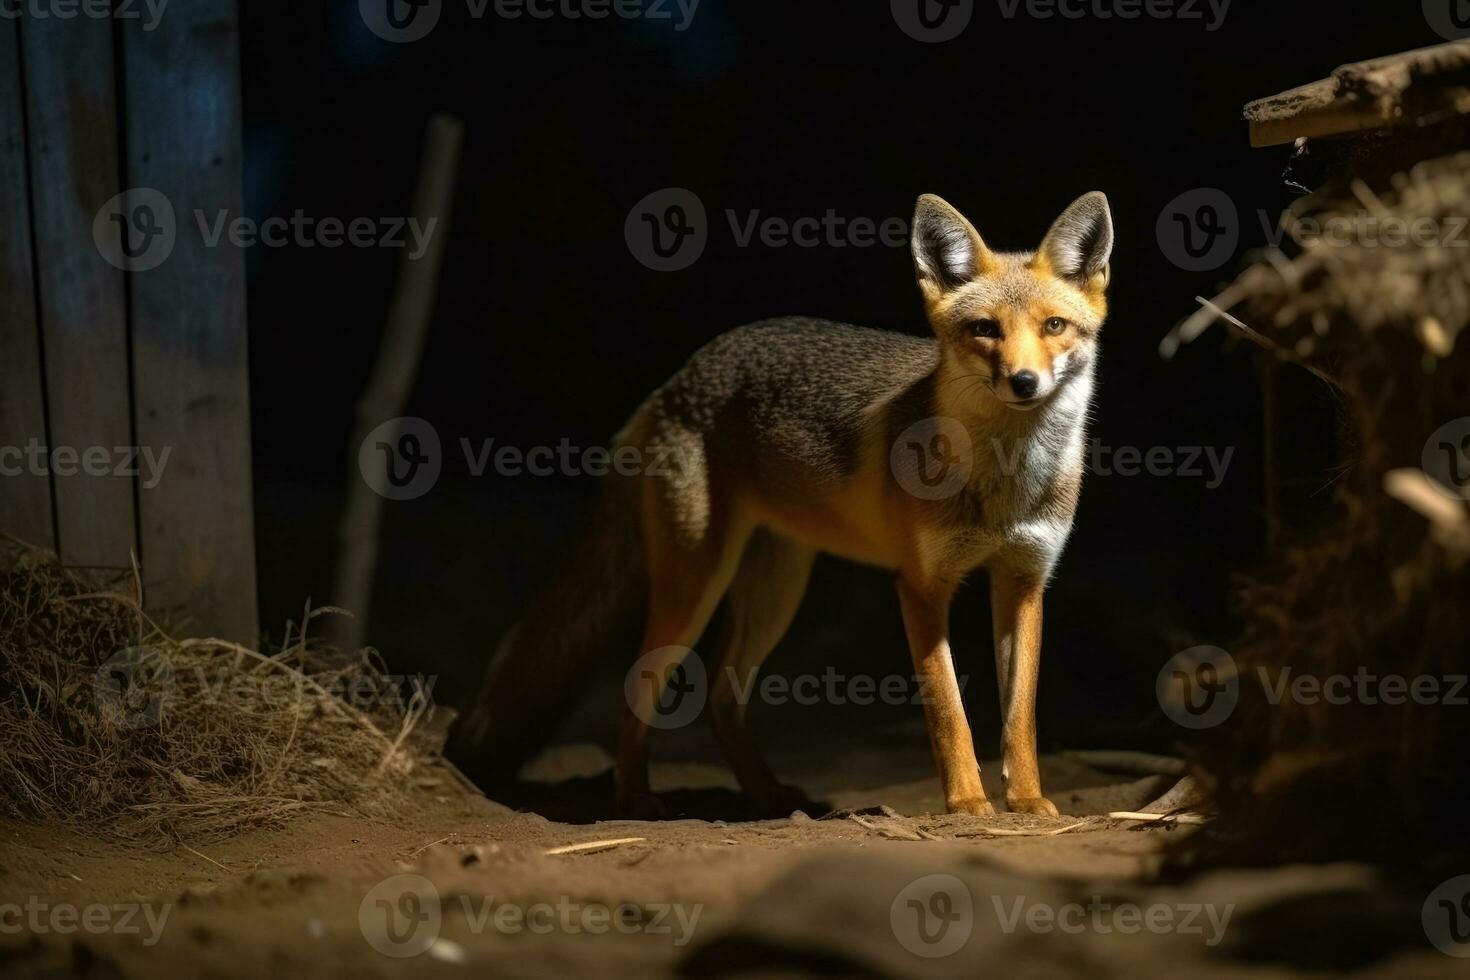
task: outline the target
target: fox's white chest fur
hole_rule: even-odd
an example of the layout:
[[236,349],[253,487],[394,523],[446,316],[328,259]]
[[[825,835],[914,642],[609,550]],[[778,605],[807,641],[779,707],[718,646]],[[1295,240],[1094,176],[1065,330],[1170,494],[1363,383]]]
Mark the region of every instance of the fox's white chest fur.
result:
[[970,424],[974,458],[971,480],[964,492],[968,498],[963,527],[943,526],[924,530],[921,548],[932,570],[964,575],[1002,552],[1009,562],[1022,564],[1047,577],[1062,553],[1072,528],[1077,486],[1085,464],[1086,425],[1093,387],[1091,370],[1071,380],[1053,401],[1032,413],[1007,413],[997,421]]

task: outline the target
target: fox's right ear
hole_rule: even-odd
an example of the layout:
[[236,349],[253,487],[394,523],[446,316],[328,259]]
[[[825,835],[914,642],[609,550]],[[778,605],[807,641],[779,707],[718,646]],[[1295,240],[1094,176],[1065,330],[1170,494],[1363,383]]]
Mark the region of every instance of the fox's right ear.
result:
[[978,277],[990,264],[990,252],[981,238],[967,219],[947,202],[935,195],[925,194],[918,199],[912,228],[911,245],[919,284],[927,302],[933,303],[948,292]]

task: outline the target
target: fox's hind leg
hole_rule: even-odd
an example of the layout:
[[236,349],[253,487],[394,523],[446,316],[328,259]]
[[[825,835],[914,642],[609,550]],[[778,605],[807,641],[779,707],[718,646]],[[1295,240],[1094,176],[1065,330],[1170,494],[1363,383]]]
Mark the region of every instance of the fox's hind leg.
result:
[[809,809],[814,805],[798,790],[778,783],[765,761],[747,723],[748,702],[755,690],[760,667],[790,626],[806,589],[815,555],[813,550],[764,529],[753,534],[729,589],[719,622],[710,698],[711,717],[717,735],[740,784],[762,812],[785,815],[797,809]]
[[641,519],[648,574],[648,609],[640,655],[625,683],[617,761],[618,806],[623,813],[644,818],[660,816],[661,807],[650,791],[648,771],[650,729],[664,719],[678,725],[677,703],[670,711],[665,691],[693,644],[699,640],[730,583],[751,529],[734,515],[727,501],[709,499],[700,458],[670,476],[646,475],[642,481]]

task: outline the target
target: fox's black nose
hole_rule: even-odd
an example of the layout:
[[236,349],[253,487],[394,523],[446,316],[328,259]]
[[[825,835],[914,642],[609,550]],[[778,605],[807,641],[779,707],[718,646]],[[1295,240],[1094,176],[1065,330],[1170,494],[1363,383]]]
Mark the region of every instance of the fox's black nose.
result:
[[1034,372],[1028,370],[1017,372],[1010,377],[1010,385],[1016,396],[1022,399],[1029,399],[1035,395],[1039,385],[1039,376]]

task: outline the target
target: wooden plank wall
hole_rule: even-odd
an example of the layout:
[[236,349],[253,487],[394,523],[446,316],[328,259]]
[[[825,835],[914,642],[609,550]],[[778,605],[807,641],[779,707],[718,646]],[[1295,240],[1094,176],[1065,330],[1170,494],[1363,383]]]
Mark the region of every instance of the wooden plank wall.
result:
[[0,202],[0,359],[0,532],[49,549],[56,545],[49,476],[37,473],[26,456],[33,441],[47,445],[41,354],[36,316],[24,118],[24,102],[19,33],[15,20],[0,18]]
[[[114,474],[119,453],[132,446],[125,289],[122,271],[106,260],[93,237],[94,222],[100,209],[120,192],[118,175],[117,106],[114,87],[112,22],[83,16],[73,19],[27,17],[20,21],[26,97],[26,118],[38,305],[45,362],[49,431],[55,461],[52,472],[60,557],[69,564],[128,568],[136,541],[133,477]],[[106,459],[105,475],[88,475],[69,460],[90,453]]]
[[[0,451],[0,531],[57,549],[67,564],[128,567],[132,550],[141,558],[151,608],[188,611],[187,632],[253,643],[257,633],[244,256],[225,240],[211,248],[198,230],[195,213],[241,215],[242,120],[236,0],[196,0],[170,5],[159,20],[38,17],[0,18]],[[109,476],[10,474],[15,450],[33,442],[78,454],[106,451]],[[113,472],[120,456],[140,449],[165,462],[160,480]],[[164,236],[128,234],[144,211],[149,227],[164,229]],[[138,247],[164,241],[139,262]]]
[[187,607],[207,632],[253,643],[257,627],[244,255],[226,240],[208,247],[194,216],[202,212],[211,224],[222,209],[233,218],[242,214],[242,113],[236,0],[195,0],[170,6],[154,30],[144,30],[141,20],[121,24],[126,113],[126,174],[130,187],[158,190],[173,204],[178,237],[170,257],[155,269],[134,274],[130,283],[135,411],[140,444],[172,448],[167,477],[154,488],[140,488],[141,541],[152,603]]

